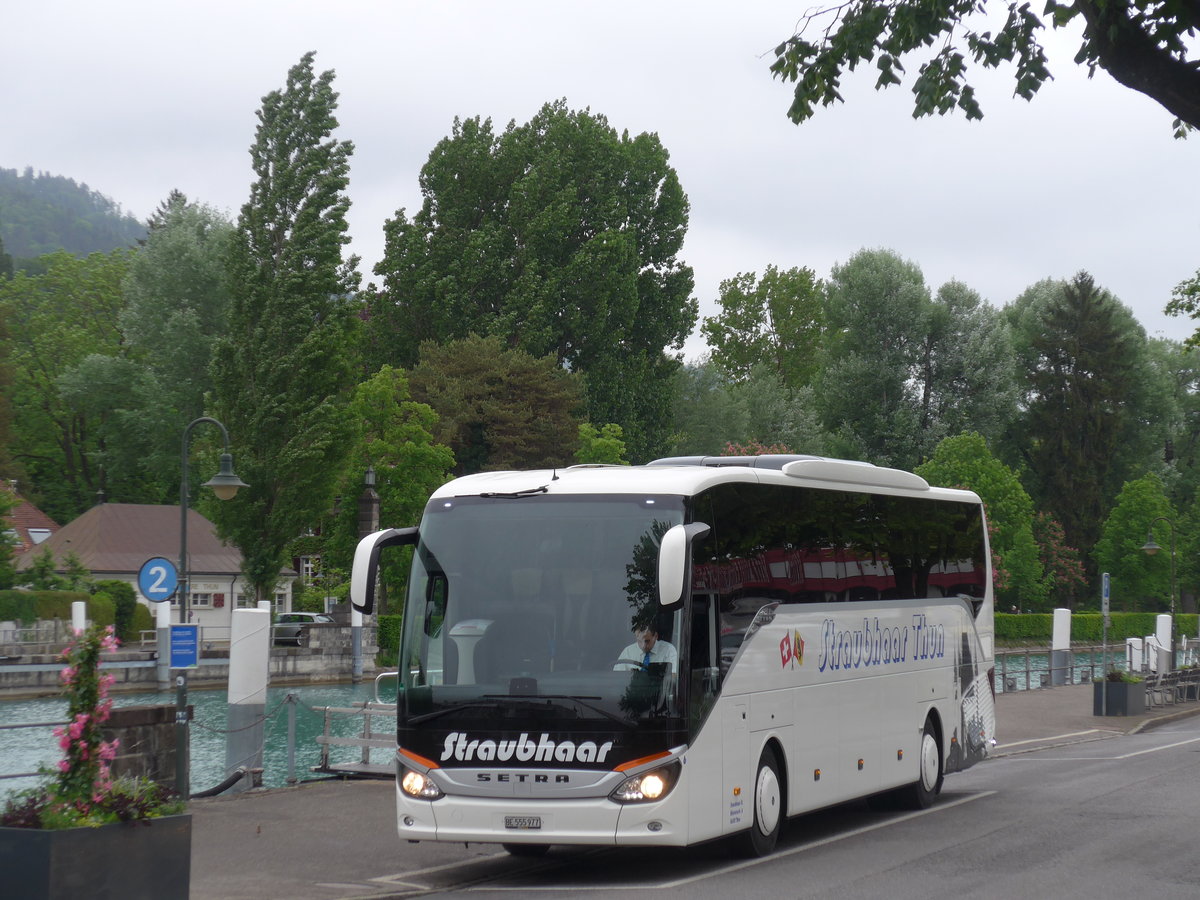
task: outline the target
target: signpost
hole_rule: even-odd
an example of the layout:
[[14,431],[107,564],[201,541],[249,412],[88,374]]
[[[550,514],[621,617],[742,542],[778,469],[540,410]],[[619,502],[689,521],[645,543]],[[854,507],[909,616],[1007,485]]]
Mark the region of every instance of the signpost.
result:
[[194,669],[199,667],[199,626],[194,624],[172,624],[170,630],[170,668],[175,669]]
[[1101,608],[1103,616],[1102,680],[1101,689],[1102,704],[1101,711],[1103,716],[1107,716],[1107,686],[1108,664],[1107,658],[1108,648],[1108,630],[1111,624],[1110,615],[1110,595],[1111,583],[1109,573],[1105,572],[1102,575],[1102,599]]
[[144,597],[151,602],[163,602],[169,600],[176,590],[178,585],[178,573],[175,564],[162,557],[155,557],[146,561],[141,567],[138,574],[138,587]]

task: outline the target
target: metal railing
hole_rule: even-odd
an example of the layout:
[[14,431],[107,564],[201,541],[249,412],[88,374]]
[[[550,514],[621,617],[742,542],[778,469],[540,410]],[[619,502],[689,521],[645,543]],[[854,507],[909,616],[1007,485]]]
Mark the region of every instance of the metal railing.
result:
[[[65,726],[69,723],[62,721],[56,721],[52,722],[39,722],[27,723],[5,724],[0,725],[0,730],[9,730],[39,728],[52,728]],[[8,779],[38,777],[43,773],[39,771],[29,772],[7,773],[0,774],[0,779]]]

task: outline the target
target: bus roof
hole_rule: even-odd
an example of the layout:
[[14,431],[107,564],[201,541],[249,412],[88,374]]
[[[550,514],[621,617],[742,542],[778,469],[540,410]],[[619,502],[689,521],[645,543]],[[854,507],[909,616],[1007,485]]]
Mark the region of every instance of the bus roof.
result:
[[431,499],[489,494],[504,496],[532,494],[663,494],[691,496],[720,483],[743,482],[806,486],[825,490],[846,490],[973,503],[981,502],[974,492],[929,486],[921,477],[911,473],[860,462],[801,455],[767,455],[756,457],[682,457],[657,460],[644,466],[577,465],[559,469],[489,472],[460,477],[437,489]]

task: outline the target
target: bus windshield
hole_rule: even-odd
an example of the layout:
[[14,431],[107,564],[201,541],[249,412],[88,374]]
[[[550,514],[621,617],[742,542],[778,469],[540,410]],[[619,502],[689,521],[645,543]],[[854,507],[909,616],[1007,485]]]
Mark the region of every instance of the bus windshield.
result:
[[440,498],[430,503],[422,520],[405,609],[399,663],[401,678],[398,709],[400,727],[428,727],[442,731],[467,728],[520,729],[567,722],[574,731],[618,732],[655,721],[669,728],[680,716],[678,647],[682,638],[683,610],[660,608],[656,582],[659,537],[684,519],[682,498],[674,496],[616,495],[557,496],[533,493]]

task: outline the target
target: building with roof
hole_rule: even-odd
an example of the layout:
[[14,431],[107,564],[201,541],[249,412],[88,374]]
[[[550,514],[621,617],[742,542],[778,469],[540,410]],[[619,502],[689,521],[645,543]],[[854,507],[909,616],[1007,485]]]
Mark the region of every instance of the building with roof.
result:
[[[54,554],[60,572],[65,571],[67,555],[74,554],[96,580],[124,580],[133,585],[140,603],[153,606],[137,589],[138,573],[145,561],[160,556],[178,564],[181,517],[179,506],[102,503],[50,534],[42,543],[20,554],[15,562],[18,572],[31,568],[36,557],[48,549]],[[241,576],[242,553],[219,539],[212,523],[197,511],[189,508],[187,522],[191,620],[206,627],[230,626],[233,609],[254,605],[253,591]],[[294,570],[284,569],[272,603],[277,612],[290,611]],[[178,610],[177,598],[171,599],[172,606]]]
[[9,531],[16,535],[13,552],[15,557],[28,551],[46,540],[61,527],[58,524],[34,505],[19,495],[15,482],[7,483],[0,482],[0,489],[7,490],[14,497],[15,505],[10,515],[4,518]]

